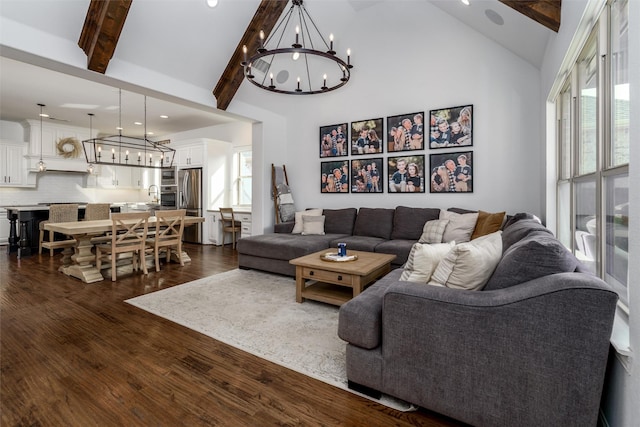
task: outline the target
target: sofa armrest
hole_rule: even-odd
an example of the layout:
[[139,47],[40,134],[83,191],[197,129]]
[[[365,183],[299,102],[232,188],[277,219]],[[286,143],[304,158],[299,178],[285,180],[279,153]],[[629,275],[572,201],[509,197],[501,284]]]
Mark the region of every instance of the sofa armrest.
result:
[[397,269],[392,271],[384,277],[376,282],[355,298],[342,305],[339,312],[338,336],[345,341],[360,347],[368,349],[372,349],[380,346],[381,334],[381,324],[383,297],[389,287],[395,285],[398,281],[403,270]]
[[274,225],[274,232],[277,233],[291,233],[295,225],[295,221],[291,221],[287,222],[281,223]]

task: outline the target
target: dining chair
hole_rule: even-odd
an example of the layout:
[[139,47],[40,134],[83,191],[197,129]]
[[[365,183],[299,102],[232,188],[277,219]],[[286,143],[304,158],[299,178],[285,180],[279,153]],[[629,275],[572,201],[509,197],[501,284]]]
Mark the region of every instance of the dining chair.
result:
[[184,261],[182,257],[182,239],[184,227],[184,218],[186,214],[186,209],[181,209],[177,210],[159,210],[155,212],[156,220],[154,237],[147,239],[147,250],[153,251],[154,255],[156,272],[160,272],[159,254],[162,248],[166,251],[166,263],[170,261],[172,247],[176,248],[177,256],[181,266],[184,266]]
[[235,219],[233,208],[220,208],[219,210],[221,215],[222,227],[223,231],[222,236],[222,243],[223,247],[225,243],[225,232],[232,232],[232,246],[235,250],[237,238],[236,233],[241,233],[241,223]]
[[86,205],[84,220],[88,221],[91,220],[101,220],[110,218],[110,203],[90,203]]
[[67,248],[74,247],[76,243],[76,239],[66,237],[64,240],[55,240],[55,231],[48,231],[48,241],[44,239],[46,233],[44,227],[46,223],[53,223],[78,221],[78,204],[52,204],[49,208],[49,217],[47,220],[39,222],[39,249],[38,253],[42,254],[43,248],[48,249],[51,257],[54,255],[54,250],[57,248]]
[[112,223],[110,240],[109,243],[95,244],[96,254],[96,266],[99,271],[102,265],[102,261],[106,260],[111,262],[111,280],[116,282],[116,264],[118,259],[122,259],[122,254],[131,253],[132,258],[133,270],[138,271],[141,263],[144,274],[148,274],[146,263],[144,258],[148,227],[149,212],[143,212],[141,213],[115,213],[111,214]]

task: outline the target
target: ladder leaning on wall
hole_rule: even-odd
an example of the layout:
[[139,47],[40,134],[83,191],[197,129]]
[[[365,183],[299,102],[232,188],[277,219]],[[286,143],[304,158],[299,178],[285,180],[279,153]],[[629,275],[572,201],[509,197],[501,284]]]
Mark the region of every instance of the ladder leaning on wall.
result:
[[275,217],[275,223],[278,224],[281,222],[280,201],[280,195],[283,188],[283,184],[288,189],[288,179],[285,165],[280,166],[276,166],[272,164],[272,197],[274,201]]

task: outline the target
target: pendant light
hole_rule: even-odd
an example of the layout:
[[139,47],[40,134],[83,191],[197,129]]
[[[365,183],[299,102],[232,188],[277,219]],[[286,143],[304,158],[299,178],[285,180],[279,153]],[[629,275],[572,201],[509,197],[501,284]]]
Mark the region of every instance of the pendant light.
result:
[[43,126],[42,121],[44,114],[43,115],[43,110],[44,104],[37,104],[40,108],[40,116],[39,114],[40,120],[40,159],[38,163],[38,172],[42,172],[46,171],[46,165],[43,160],[42,156],[43,150]]
[[[92,113],[88,113],[88,114],[90,118],[90,133],[89,138],[90,140],[93,136],[92,135],[92,117],[95,115]],[[87,171],[89,174],[93,174],[94,172],[94,166],[90,161],[87,167]]]

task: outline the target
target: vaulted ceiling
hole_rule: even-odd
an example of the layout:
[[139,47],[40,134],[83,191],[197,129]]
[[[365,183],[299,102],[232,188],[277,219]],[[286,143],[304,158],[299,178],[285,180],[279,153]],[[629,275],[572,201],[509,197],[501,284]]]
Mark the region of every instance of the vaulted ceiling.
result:
[[[204,88],[211,93],[212,105],[217,100],[219,109],[225,108],[233,97],[236,88],[242,81],[238,58],[242,44],[256,43],[256,28],[265,26],[279,17],[278,7],[284,0],[267,2],[268,9],[261,10],[261,0],[220,0],[217,8],[207,8],[204,0],[168,0],[164,1],[114,0],[114,8],[91,10],[90,0],[1,0],[0,17],[47,34],[54,40],[64,40],[82,47],[87,55],[87,67],[98,70],[106,66],[108,70],[152,70],[150,78],[157,73],[194,88]],[[416,8],[423,9],[420,5],[429,3],[509,50],[537,68],[541,66],[547,41],[554,32],[538,22],[551,26],[559,24],[560,0],[519,1],[501,0],[472,0],[468,7],[456,0],[404,0],[416,3]],[[14,85],[9,77],[20,78],[21,71],[9,72],[0,73],[3,101],[0,106],[0,119],[7,120],[29,117],[29,112],[36,103],[75,93],[74,104],[94,104],[99,101],[82,98],[91,90],[71,91],[44,83],[58,79],[39,76],[43,80],[31,84],[15,96],[6,96]],[[365,9],[398,0],[304,0],[310,13],[325,31],[343,35],[348,26],[359,25],[358,14]],[[54,110],[52,114],[84,127],[86,120],[86,111]],[[214,109],[209,109],[207,124],[223,123],[233,119]],[[108,103],[112,105],[118,100],[112,89]],[[15,58],[5,49],[1,53],[4,57]],[[98,114],[95,119],[98,129],[102,126]],[[382,16],[378,27],[382,28],[386,18]],[[163,122],[167,132],[176,131]],[[62,102],[49,101],[53,108]]]

